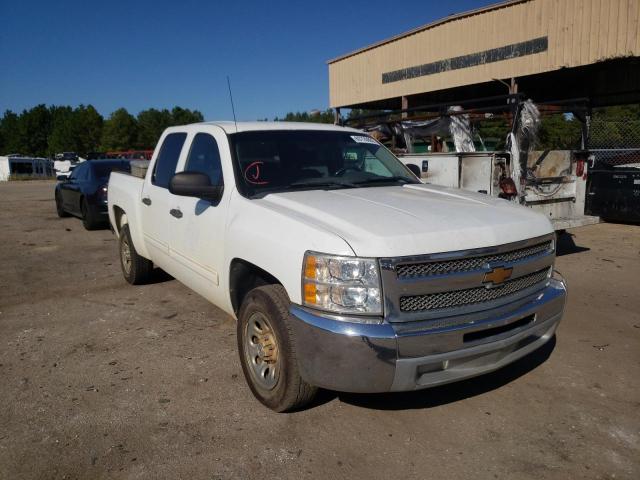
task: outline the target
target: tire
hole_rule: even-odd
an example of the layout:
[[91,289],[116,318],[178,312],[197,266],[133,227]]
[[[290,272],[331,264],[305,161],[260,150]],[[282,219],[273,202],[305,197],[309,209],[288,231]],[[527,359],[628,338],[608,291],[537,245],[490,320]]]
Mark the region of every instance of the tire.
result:
[[61,196],[60,193],[56,192],[55,195],[55,199],[57,215],[61,218],[69,217],[69,213],[67,213],[64,209]]
[[88,206],[86,200],[83,198],[80,205],[82,222],[85,229],[90,231],[94,230],[100,226],[100,221],[96,220],[94,215],[91,210]]
[[151,276],[153,265],[151,261],[139,255],[135,249],[131,237],[128,225],[124,224],[120,230],[119,243],[119,252],[120,262],[124,278],[129,284],[136,285],[147,283]]
[[284,412],[298,409],[308,404],[314,397],[318,389],[304,381],[299,373],[295,345],[288,308],[290,301],[282,285],[268,285],[255,288],[249,292],[242,303],[237,324],[237,337],[240,360],[245,378],[254,396],[264,405],[277,412]]

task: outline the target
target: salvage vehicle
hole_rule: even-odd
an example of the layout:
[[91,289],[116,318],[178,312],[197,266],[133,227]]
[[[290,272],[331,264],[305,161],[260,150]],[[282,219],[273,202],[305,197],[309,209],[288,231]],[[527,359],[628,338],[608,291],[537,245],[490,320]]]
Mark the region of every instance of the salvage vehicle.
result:
[[[387,142],[398,158],[426,183],[469,190],[511,200],[548,216],[557,231],[598,223],[601,219],[586,212],[586,190],[589,166],[593,164],[593,157],[586,149],[588,110],[580,99],[560,105],[537,105],[518,94],[469,100],[463,109],[460,105],[443,110],[443,105],[429,105],[347,119],[344,123],[372,133],[379,139]],[[582,148],[571,150],[535,150],[536,134],[542,115],[560,115],[564,113],[582,121]],[[507,135],[505,149],[495,150],[496,142],[486,141],[479,135],[477,126],[487,121],[494,121],[502,118]]]
[[563,313],[566,294],[564,279],[554,270],[555,238],[551,223],[544,216],[505,200],[472,192],[423,184],[382,144],[360,131],[340,126],[281,122],[218,122],[172,127],[163,132],[144,178],[113,172],[109,182],[109,218],[119,245],[120,262],[125,279],[132,284],[146,283],[156,265],[236,319],[240,362],[248,385],[257,399],[275,411],[290,411],[310,402],[318,388],[350,392],[382,392],[415,390],[451,382],[496,370],[539,348],[552,338]]
[[110,173],[115,170],[127,172],[130,168],[128,160],[92,160],[80,163],[73,169],[69,175],[61,175],[57,177],[58,182],[56,185],[54,195],[57,213],[60,218],[72,215],[82,218],[83,226],[88,230],[92,230],[104,225],[108,224],[107,199],[108,188],[107,186]]

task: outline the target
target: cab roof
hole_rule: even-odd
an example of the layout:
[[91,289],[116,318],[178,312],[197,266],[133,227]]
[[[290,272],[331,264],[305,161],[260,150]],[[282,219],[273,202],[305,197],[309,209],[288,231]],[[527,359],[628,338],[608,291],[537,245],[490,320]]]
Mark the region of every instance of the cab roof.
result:
[[171,127],[178,130],[188,127],[196,127],[204,125],[210,125],[222,128],[228,134],[240,132],[278,130],[305,130],[328,131],[357,132],[361,133],[360,131],[352,128],[344,127],[330,124],[303,122],[266,122],[262,121],[248,122],[218,121],[211,121],[182,126]]

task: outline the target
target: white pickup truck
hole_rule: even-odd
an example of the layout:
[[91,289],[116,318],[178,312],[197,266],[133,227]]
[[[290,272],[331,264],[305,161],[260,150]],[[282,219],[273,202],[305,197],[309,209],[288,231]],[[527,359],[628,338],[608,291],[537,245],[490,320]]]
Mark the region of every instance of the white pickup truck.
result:
[[318,387],[351,392],[407,391],[439,385],[493,371],[537,349],[553,336],[565,306],[566,288],[563,279],[554,271],[555,235],[547,217],[507,201],[478,193],[423,184],[390,151],[362,131],[331,125],[256,122],[252,123],[214,122],[168,128],[163,134],[144,178],[115,172],[110,177],[108,202],[110,223],[119,239],[121,265],[126,280],[133,284],[145,283],[156,265],[236,319],[239,355],[246,379],[257,400],[277,411],[296,409],[311,401]]

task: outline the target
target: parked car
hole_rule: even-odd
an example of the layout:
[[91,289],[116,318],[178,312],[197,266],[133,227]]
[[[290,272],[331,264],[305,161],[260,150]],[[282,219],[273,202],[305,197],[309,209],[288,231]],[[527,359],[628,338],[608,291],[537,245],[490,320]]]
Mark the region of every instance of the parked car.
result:
[[601,163],[598,167],[590,171],[587,198],[587,207],[592,215],[597,215],[609,222],[640,223],[640,163],[618,165],[614,166]]
[[79,158],[78,154],[74,152],[63,152],[61,153],[55,154],[55,160],[76,162],[80,159]]
[[113,171],[130,171],[129,160],[92,160],[79,163],[68,176],[58,176],[58,182],[55,189],[55,199],[57,212],[60,217],[71,215],[77,216],[81,218],[86,229],[91,230],[108,223],[107,198],[109,174]]
[[312,399],[318,387],[351,392],[413,391],[494,371],[539,348],[552,338],[565,308],[566,286],[554,269],[556,236],[548,218],[518,204],[483,194],[421,183],[387,148],[359,130],[329,125],[272,122],[239,123],[219,122],[168,128],[163,134],[144,178],[113,172],[109,184],[109,218],[119,243],[121,268],[128,283],[139,284],[148,280],[154,264],[237,319],[238,350],[245,377],[257,400],[278,412],[298,408]]

